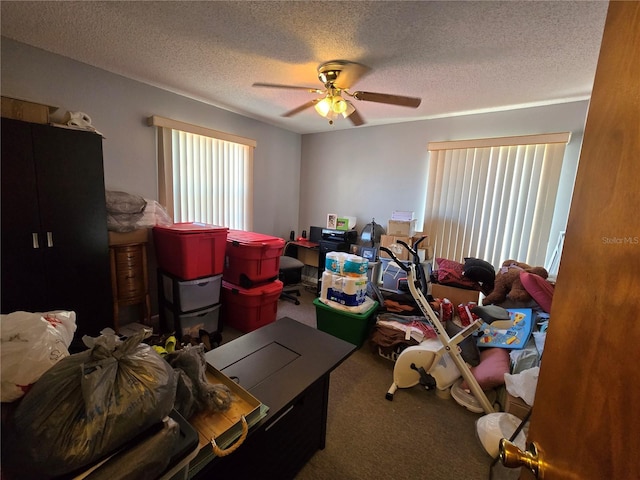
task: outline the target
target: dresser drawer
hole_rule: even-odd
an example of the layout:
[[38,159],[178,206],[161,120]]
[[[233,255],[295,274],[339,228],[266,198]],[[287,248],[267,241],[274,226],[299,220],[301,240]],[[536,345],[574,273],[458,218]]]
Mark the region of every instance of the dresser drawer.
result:
[[146,294],[146,290],[142,268],[137,268],[133,270],[119,270],[117,274],[117,291],[119,299],[125,299],[140,296]]
[[146,275],[146,257],[144,246],[140,245],[111,246],[113,266],[112,274],[114,278],[115,295],[118,301],[122,303],[135,298],[139,298],[145,296],[148,290]]
[[138,245],[133,246],[111,247],[114,249],[116,268],[121,269],[138,268],[142,269],[143,263],[143,255],[142,246]]

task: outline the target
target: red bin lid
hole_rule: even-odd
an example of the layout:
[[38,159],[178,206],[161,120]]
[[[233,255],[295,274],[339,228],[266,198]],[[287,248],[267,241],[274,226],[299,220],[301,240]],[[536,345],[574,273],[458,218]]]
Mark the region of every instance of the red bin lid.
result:
[[208,232],[220,232],[222,231],[227,232],[229,228],[225,227],[197,222],[183,222],[181,223],[175,223],[171,225],[156,225],[153,229],[163,230],[181,234],[192,234]]
[[285,242],[282,238],[264,234],[239,230],[232,230],[234,229],[228,231],[227,242],[251,246],[267,246],[273,248],[279,248],[284,247]]
[[248,297],[253,297],[266,295],[270,295],[275,293],[280,294],[284,285],[282,281],[276,280],[269,282],[251,288],[247,288],[222,280],[222,288],[230,293],[237,295],[242,295]]

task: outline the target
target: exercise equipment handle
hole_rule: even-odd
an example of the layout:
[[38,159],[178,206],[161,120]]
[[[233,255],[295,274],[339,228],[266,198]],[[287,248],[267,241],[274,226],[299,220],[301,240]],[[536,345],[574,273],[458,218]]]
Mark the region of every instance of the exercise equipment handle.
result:
[[[381,250],[387,253],[398,266],[407,273],[409,272],[409,267],[399,260],[393,252],[386,247],[380,247],[380,251]],[[402,242],[397,242],[400,243],[404,243]]]

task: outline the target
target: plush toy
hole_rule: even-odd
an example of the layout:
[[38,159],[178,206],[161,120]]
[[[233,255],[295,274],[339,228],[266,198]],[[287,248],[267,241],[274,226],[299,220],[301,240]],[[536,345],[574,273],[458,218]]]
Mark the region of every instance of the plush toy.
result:
[[481,289],[484,294],[488,294],[493,290],[496,276],[495,269],[490,263],[484,260],[475,258],[465,258],[465,261],[463,269],[464,276],[480,284],[482,288]]
[[548,272],[542,267],[533,267],[525,263],[519,262],[515,260],[506,260],[496,275],[496,277],[493,291],[483,299],[483,305],[495,304],[499,304],[505,301],[507,297],[511,300],[521,302],[526,302],[532,299],[531,295],[525,289],[520,279],[520,273],[524,271],[537,275],[545,279],[548,277]]

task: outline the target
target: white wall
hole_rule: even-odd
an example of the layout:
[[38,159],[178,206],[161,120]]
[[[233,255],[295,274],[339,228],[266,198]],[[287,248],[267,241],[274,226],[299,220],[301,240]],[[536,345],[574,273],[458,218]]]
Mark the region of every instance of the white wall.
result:
[[301,140],[300,135],[275,127],[81,63],[16,42],[3,37],[1,48],[1,91],[2,95],[60,107],[58,112],[81,111],[91,116],[93,125],[106,137],[103,143],[106,188],[138,194],[150,199],[157,199],[157,178],[155,128],[147,126],[146,119],[152,115],[159,115],[256,140],[255,163],[255,208],[254,231],[279,236],[287,236],[291,229],[297,229]]
[[421,230],[426,192],[426,165],[428,157],[427,144],[432,141],[442,141],[571,131],[572,135],[566,151],[557,203],[556,214],[550,238],[550,252],[554,248],[559,231],[565,228],[573,187],[588,104],[588,100],[566,104],[420,121],[384,126],[361,127],[348,130],[304,135],[302,140],[300,221],[301,229],[312,225],[325,226],[327,212],[357,217],[357,229],[361,230],[373,218],[385,228],[393,210],[415,211],[418,219],[418,229]]
[[572,132],[572,139],[567,149],[557,209],[558,219],[554,225],[549,250],[554,248],[558,230],[564,230],[588,105],[587,101],[559,105],[421,121],[383,126],[367,127],[301,136],[236,114],[7,39],[2,37],[2,95],[58,106],[64,111],[84,111],[92,117],[94,126],[105,135],[104,148],[105,181],[108,188],[122,190],[157,200],[155,130],[146,125],[146,117],[156,114],[257,140],[255,155],[255,231],[287,238],[290,229],[298,234],[312,225],[325,225],[327,212],[358,217],[358,231],[373,218],[384,227],[393,210],[413,210],[422,218],[424,207],[427,142],[566,131]]

